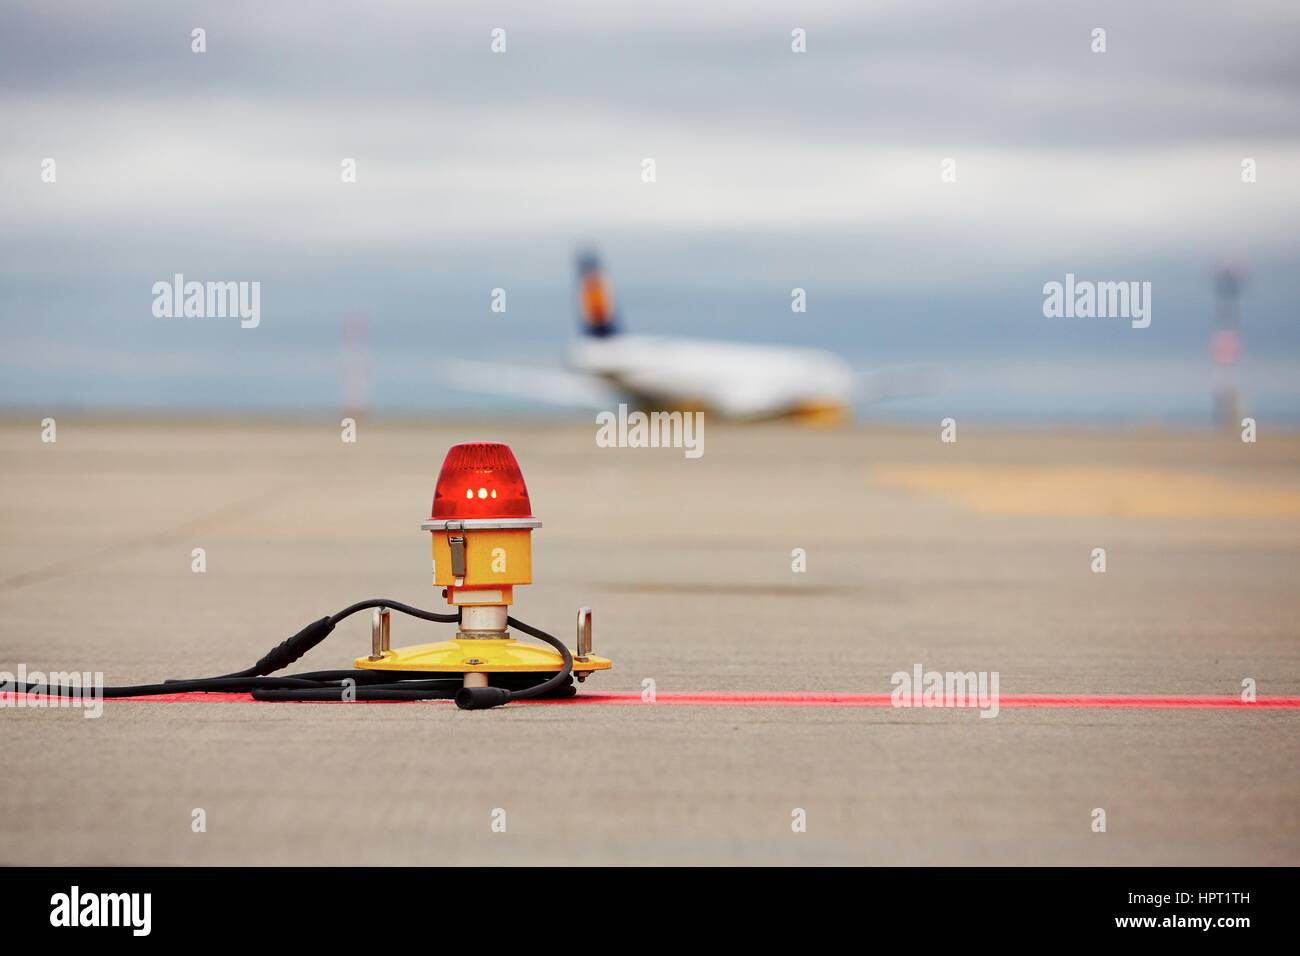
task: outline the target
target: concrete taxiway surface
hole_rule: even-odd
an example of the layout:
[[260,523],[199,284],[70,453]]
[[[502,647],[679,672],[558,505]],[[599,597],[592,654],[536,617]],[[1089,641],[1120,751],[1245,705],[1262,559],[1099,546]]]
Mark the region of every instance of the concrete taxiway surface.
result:
[[[701,459],[669,449],[598,449],[593,425],[450,422],[362,423],[356,444],[342,443],[336,419],[296,422],[58,420],[57,443],[43,443],[37,415],[0,424],[0,669],[102,670],[109,684],[223,673],[246,666],[301,625],[361,598],[382,596],[438,608],[429,580],[428,511],[436,471],[449,444],[478,437],[505,440],[517,451],[543,528],[534,535],[535,584],[518,592],[516,614],[569,639],[576,606],[594,605],[596,650],[616,663],[585,686],[601,690],[700,690],[889,692],[895,671],[997,671],[1001,693],[1237,695],[1250,678],[1262,696],[1300,695],[1300,436],[1263,433],[1255,445],[1202,431],[962,430],[955,445],[940,443],[938,426],[817,430],[709,427]],[[165,704],[109,701],[100,720],[74,710],[0,709],[0,863],[868,863],[1300,864],[1300,710],[1003,709],[993,720],[966,709],[534,705],[465,714],[448,705]],[[368,648],[368,622],[357,616],[294,668],[341,668]],[[394,644],[428,641],[447,628],[397,617]],[[1106,549],[1106,573],[1093,573],[1094,548]],[[206,572],[192,571],[194,548],[205,549]],[[795,810],[806,811],[806,833],[791,831]],[[794,549],[805,550],[806,572],[792,571]],[[1106,811],[1106,833],[1093,832],[1096,808]],[[193,832],[194,810],[204,810],[207,832]]]

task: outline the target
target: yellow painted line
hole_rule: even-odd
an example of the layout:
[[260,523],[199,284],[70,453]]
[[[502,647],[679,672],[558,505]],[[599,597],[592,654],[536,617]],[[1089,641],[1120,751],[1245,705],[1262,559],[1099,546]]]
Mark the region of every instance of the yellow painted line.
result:
[[1300,518],[1300,490],[1248,481],[1237,483],[1215,476],[1169,468],[1051,465],[954,464],[884,464],[871,467],[871,478],[883,487],[943,497],[975,512],[984,514],[1034,516],[1235,517]]

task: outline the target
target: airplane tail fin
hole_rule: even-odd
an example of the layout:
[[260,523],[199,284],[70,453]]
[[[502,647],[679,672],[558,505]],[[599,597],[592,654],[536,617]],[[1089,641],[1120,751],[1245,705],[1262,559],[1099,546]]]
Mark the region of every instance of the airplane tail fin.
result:
[[605,277],[598,258],[593,252],[579,253],[577,260],[579,308],[584,334],[603,338],[616,334],[619,330],[611,289]]

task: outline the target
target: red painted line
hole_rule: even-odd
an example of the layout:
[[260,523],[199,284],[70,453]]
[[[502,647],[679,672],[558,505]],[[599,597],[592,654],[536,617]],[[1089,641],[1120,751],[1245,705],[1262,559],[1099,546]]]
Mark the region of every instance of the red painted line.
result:
[[[1253,702],[1246,702],[1235,696],[1140,695],[1077,695],[1001,694],[998,703],[1000,708],[1147,709],[1300,709],[1300,697],[1262,697]],[[890,693],[857,694],[853,693],[800,692],[751,693],[745,692],[658,692],[653,704],[678,706],[878,708],[893,707]],[[581,693],[573,698],[543,701],[522,701],[518,703],[545,705],[647,705],[639,691],[596,691]],[[224,692],[216,693],[187,692],[165,695],[112,699],[164,703],[273,703],[254,701],[249,694]],[[363,702],[374,704],[450,704],[447,700],[409,702],[403,701]],[[13,707],[10,692],[0,692],[0,703]],[[51,700],[43,695],[30,695],[36,701]],[[293,702],[341,704],[341,701]],[[900,710],[946,709],[901,707]]]
[[[998,703],[1001,708],[1073,708],[1230,709],[1235,708],[1300,709],[1300,697],[1268,697],[1246,702],[1235,696],[1094,695],[1000,694]],[[656,694],[655,703],[667,703],[683,706],[874,707],[893,707],[892,695],[887,693],[867,694],[805,692],[752,693],[737,692],[661,692]],[[560,703],[642,704],[640,692],[598,692],[585,693]],[[919,709],[944,709],[899,707],[900,710]]]

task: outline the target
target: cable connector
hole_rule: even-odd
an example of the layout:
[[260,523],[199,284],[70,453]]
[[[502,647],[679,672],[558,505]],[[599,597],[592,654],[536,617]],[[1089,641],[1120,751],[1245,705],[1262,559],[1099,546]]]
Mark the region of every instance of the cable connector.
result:
[[465,710],[486,709],[507,703],[511,698],[511,692],[502,687],[487,687],[463,688],[457,692],[454,699],[458,708]]
[[313,648],[322,642],[335,628],[335,623],[332,617],[327,616],[310,624],[275,647],[244,673],[248,676],[264,676],[279,670],[296,661]]

